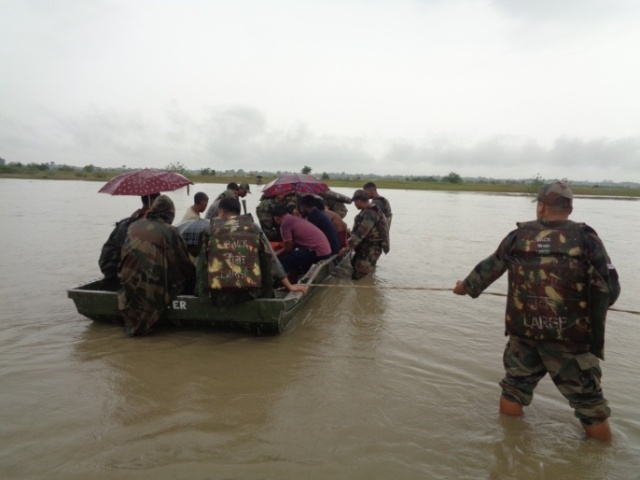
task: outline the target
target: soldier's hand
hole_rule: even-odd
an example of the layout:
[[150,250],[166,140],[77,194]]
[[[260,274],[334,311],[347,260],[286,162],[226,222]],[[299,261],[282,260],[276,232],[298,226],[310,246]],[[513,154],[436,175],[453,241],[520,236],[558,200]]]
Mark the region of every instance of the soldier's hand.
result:
[[455,286],[453,290],[454,293],[458,295],[462,295],[463,296],[467,294],[467,292],[463,282],[461,281],[457,281]]
[[302,292],[303,295],[306,295],[308,288],[306,285],[300,284],[292,284],[291,287],[290,291],[295,292]]

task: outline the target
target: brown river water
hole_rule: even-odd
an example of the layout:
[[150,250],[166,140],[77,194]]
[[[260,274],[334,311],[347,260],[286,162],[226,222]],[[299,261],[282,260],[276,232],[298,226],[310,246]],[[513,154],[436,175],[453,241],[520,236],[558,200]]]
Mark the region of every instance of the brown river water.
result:
[[[326,282],[336,286],[319,289],[284,334],[261,338],[231,331],[162,329],[147,338],[127,338],[120,326],[94,323],[78,314],[65,289],[99,276],[97,256],[115,221],[138,209],[139,198],[97,194],[100,183],[0,179],[1,222],[0,247],[0,479],[561,479],[640,479],[640,382],[634,368],[640,364],[640,318],[631,312],[609,312],[603,387],[612,408],[613,443],[609,445],[586,439],[572,411],[547,376],[539,385],[533,403],[522,418],[503,418],[497,412],[502,365],[504,297],[485,295],[476,300],[430,289],[451,288],[479,261],[491,253],[516,221],[532,220],[535,207],[528,196],[390,190],[380,192],[390,200],[394,212],[390,253],[382,257],[375,275],[354,284],[345,268]],[[600,234],[621,276],[622,294],[615,307],[621,310],[640,311],[640,257],[637,246],[640,235],[640,201],[577,197],[572,220],[588,222]],[[185,189],[169,193],[176,203],[178,220],[192,202]],[[190,193],[202,190],[214,197],[224,186],[211,184],[192,187]],[[247,204],[255,213],[260,188],[253,185]],[[507,284],[503,277],[487,291],[505,293]],[[351,224],[356,209],[351,205],[348,219]]]

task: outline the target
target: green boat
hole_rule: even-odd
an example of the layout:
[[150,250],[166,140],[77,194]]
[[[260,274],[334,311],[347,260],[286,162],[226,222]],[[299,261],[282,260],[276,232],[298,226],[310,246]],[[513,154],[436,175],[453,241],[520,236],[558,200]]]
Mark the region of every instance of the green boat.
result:
[[[205,327],[242,329],[257,334],[276,334],[285,330],[296,314],[321,283],[330,276],[343,257],[334,255],[313,265],[310,270],[297,282],[309,285],[306,296],[300,293],[276,290],[274,298],[253,300],[229,306],[218,306],[205,302],[192,295],[180,295],[173,302],[160,324],[182,327]],[[74,301],[78,313],[92,320],[113,323],[124,323],[117,307],[117,283],[98,279],[68,290],[68,297]]]

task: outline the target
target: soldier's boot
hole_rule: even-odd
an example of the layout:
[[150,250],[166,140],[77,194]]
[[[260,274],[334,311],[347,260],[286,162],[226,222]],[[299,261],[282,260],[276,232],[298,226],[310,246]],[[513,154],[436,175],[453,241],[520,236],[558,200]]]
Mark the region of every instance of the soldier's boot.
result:
[[522,415],[523,411],[523,407],[520,403],[512,401],[508,399],[503,395],[500,398],[499,409],[500,413],[504,415],[514,416],[518,416]]
[[600,441],[607,442],[611,441],[612,437],[611,430],[609,425],[608,420],[604,420],[604,421],[598,424],[594,425],[582,425],[588,437],[595,439]]

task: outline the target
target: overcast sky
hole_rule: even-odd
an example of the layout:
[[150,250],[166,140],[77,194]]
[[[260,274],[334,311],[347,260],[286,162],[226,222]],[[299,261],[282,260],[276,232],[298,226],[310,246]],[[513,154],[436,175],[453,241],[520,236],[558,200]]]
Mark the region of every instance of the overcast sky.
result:
[[74,165],[160,167],[178,161],[190,168],[299,171],[306,164],[316,173],[333,172],[422,175],[445,175],[452,171],[464,176],[587,180],[640,181],[640,2],[636,0],[255,0],[0,0],[0,156],[9,162],[53,162]]

